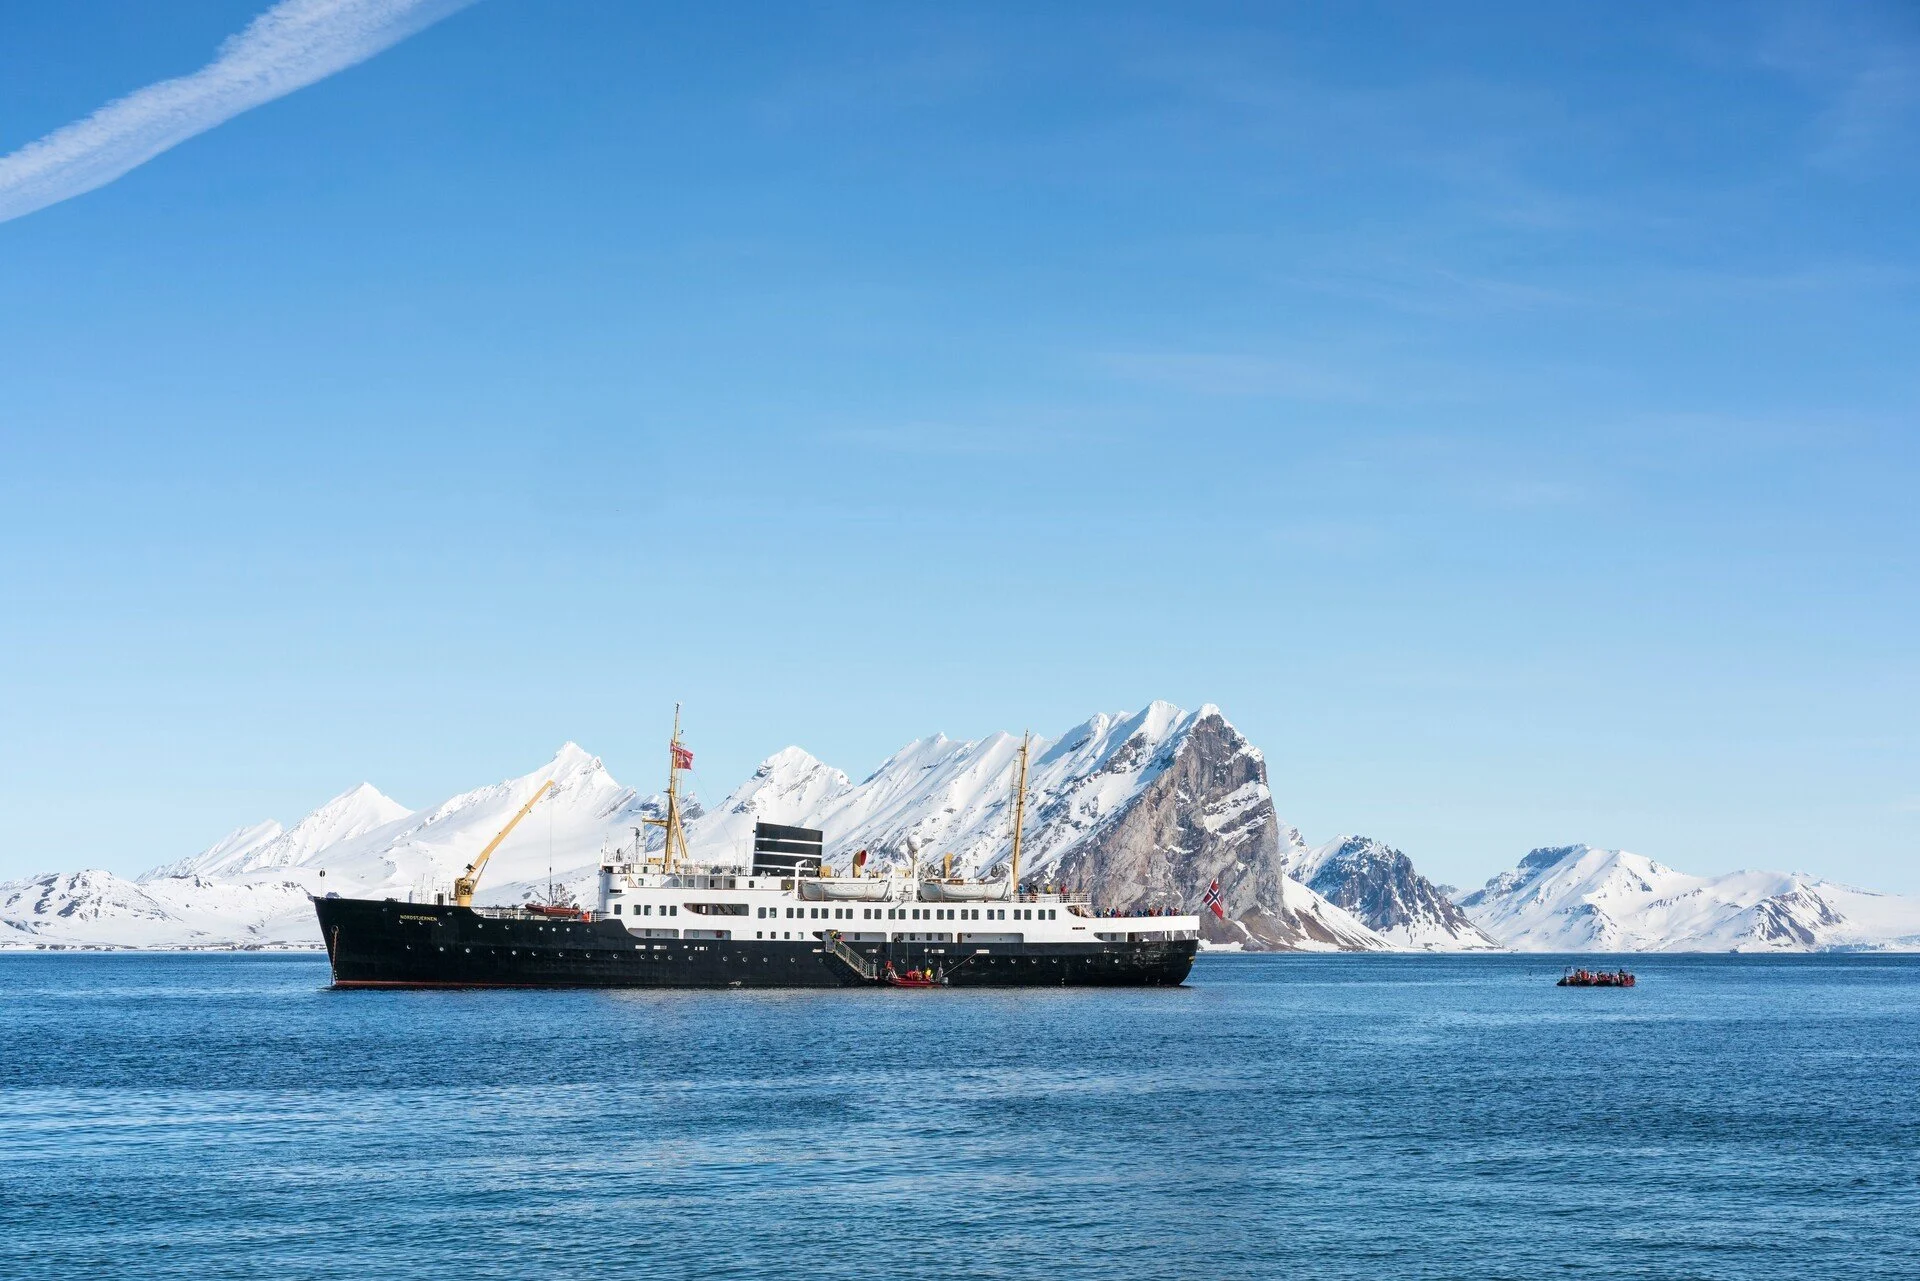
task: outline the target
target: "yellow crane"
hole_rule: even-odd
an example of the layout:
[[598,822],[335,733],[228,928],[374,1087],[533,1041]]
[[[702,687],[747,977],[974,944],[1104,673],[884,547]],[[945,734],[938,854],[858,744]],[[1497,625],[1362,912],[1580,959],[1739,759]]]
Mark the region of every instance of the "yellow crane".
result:
[[1009,876],[1011,894],[1017,898],[1019,890],[1019,872],[1028,776],[1029,750],[1031,735],[1029,731],[1024,733],[1019,755],[1018,774],[1014,789],[1014,806],[1011,861]]
[[478,881],[489,859],[494,852],[540,799],[555,786],[554,781],[550,779],[541,784],[513,817],[488,844],[473,862],[467,866],[464,875],[456,879],[454,887],[454,904],[470,908]]

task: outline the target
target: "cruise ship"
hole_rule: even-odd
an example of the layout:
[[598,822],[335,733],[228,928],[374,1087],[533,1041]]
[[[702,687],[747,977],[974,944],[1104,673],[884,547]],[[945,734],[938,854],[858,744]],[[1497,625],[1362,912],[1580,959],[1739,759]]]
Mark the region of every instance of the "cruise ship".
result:
[[505,907],[474,906],[471,900],[487,859],[551,785],[543,785],[454,884],[454,893],[431,904],[327,895],[313,900],[336,987],[618,987],[673,988],[913,987],[1109,985],[1174,986],[1185,982],[1198,947],[1199,920],[1191,914],[1115,914],[1058,884],[1020,882],[1019,860],[1026,791],[1027,744],[1023,741],[1017,778],[1010,859],[998,878],[974,879],[909,866],[869,875],[862,850],[843,874],[826,864],[822,830],[756,823],[750,864],[718,866],[689,861],[679,814],[678,774],[692,763],[680,741],[676,715],[667,794],[664,843],[650,850],[638,831],[631,846],[604,857],[593,909],[545,904]]

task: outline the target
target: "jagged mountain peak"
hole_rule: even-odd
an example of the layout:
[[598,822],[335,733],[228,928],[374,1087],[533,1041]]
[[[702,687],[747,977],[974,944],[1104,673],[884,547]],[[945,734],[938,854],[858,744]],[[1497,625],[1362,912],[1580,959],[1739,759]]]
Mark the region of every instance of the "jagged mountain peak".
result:
[[450,797],[429,811],[421,811],[420,827],[433,827],[477,808],[490,807],[509,797],[517,797],[516,806],[544,782],[553,781],[556,792],[571,792],[577,797],[590,793],[614,793],[631,796],[631,789],[621,787],[606,769],[602,759],[569,740],[561,746],[546,763],[526,773]]
[[606,772],[601,758],[589,752],[578,744],[570,740],[557,749],[546,768],[549,775],[558,779],[568,779],[579,776]]
[[1410,857],[1384,842],[1361,835],[1344,835],[1300,854],[1292,864],[1293,875],[1376,931],[1396,946],[1446,950],[1476,950],[1497,948],[1497,942],[1480,928],[1444,893],[1416,871]]
[[377,816],[380,821],[388,821],[411,812],[407,807],[387,796],[369,782],[362,782],[332,798],[301,819],[292,831],[306,825],[321,826],[344,815]]
[[820,770],[827,770],[835,774],[839,773],[799,746],[790,745],[775,752],[764,758],[757,768],[754,777],[759,778],[800,775]]
[[1593,848],[1583,843],[1557,846],[1537,847],[1531,850],[1519,860],[1518,867],[1536,870],[1552,866],[1569,858],[1581,857]]
[[1143,732],[1155,737],[1163,737],[1170,733],[1180,724],[1192,718],[1186,710],[1166,700],[1154,700],[1131,717],[1136,732]]
[[827,765],[797,746],[789,746],[766,757],[749,778],[710,811],[688,817],[687,837],[690,851],[696,860],[744,863],[750,859],[754,823],[802,824],[821,807],[845,792],[852,785],[844,772]]
[[1536,847],[1520,859],[1514,868],[1496,874],[1480,888],[1457,900],[1463,908],[1469,909],[1493,895],[1510,894],[1525,885],[1535,881],[1546,871],[1566,861],[1583,857],[1592,849],[1583,843],[1558,846]]

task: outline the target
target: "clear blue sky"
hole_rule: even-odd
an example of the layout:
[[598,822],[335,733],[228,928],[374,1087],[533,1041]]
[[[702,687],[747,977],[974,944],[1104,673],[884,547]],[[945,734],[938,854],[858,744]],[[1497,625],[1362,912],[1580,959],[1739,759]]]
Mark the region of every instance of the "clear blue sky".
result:
[[[1357,831],[1393,842],[1436,878],[1475,884],[1539,843],[1621,845],[1692,871],[1798,867],[1877,887],[1920,892],[1920,423],[1920,12],[1889,5],[660,5],[483,0],[374,58],[194,137],[103,188],[0,225],[0,875],[92,865],[129,873],[200,848],[240,822],[297,816],[364,777],[411,806],[534,767],[567,738],[651,788],[676,698],[710,798],[789,742],[861,776],[912,736],[1063,729],[1096,711],[1215,701],[1267,754],[1281,812],[1315,841]],[[266,0],[76,0],[0,9],[0,154],[149,83],[198,69]]]

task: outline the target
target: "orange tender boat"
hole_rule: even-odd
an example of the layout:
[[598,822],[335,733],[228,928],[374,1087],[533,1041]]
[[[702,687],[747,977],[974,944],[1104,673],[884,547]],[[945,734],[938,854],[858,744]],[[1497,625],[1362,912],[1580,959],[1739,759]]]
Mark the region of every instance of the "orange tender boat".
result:
[[882,976],[882,981],[891,986],[906,988],[931,988],[944,985],[944,978],[934,969],[909,969],[903,973],[896,971],[889,962]]

